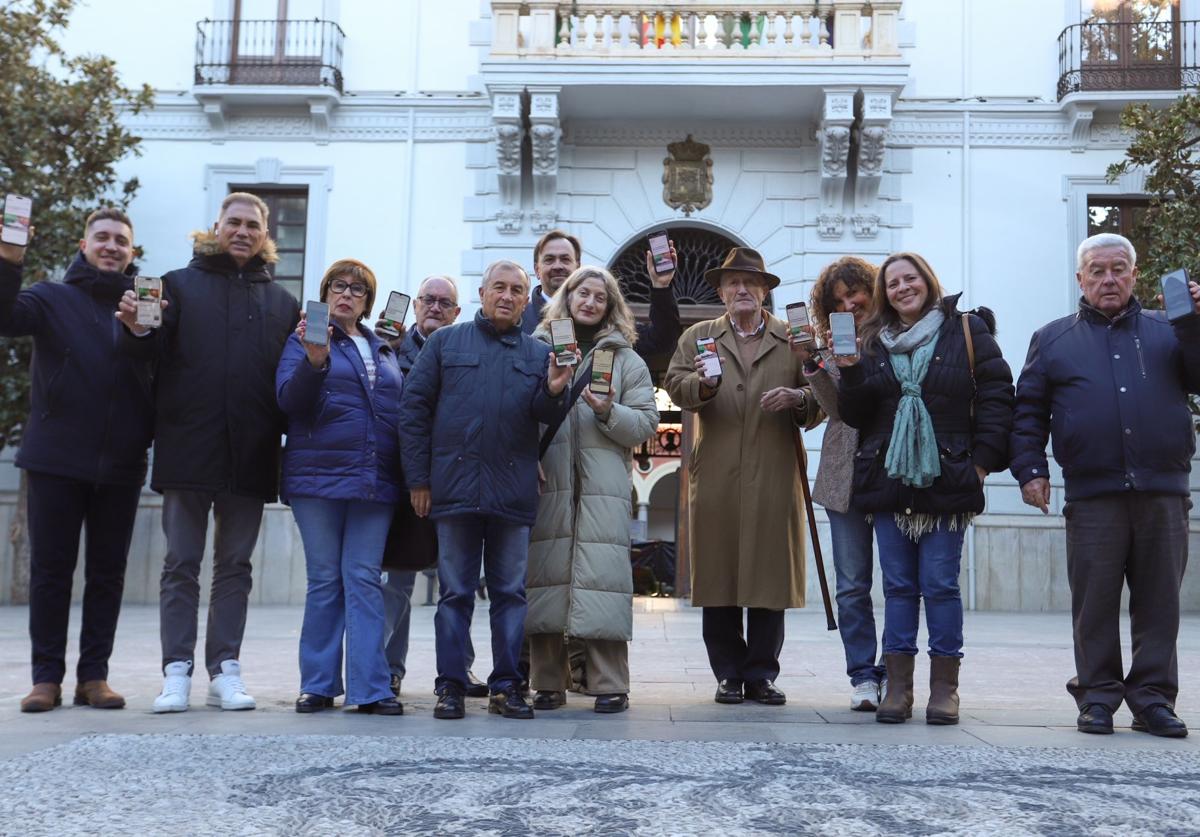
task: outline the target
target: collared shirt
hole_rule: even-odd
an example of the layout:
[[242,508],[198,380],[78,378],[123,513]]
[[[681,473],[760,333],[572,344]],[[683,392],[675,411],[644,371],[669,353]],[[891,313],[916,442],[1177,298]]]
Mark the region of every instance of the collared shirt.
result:
[[736,334],[743,339],[754,337],[759,335],[764,331],[766,323],[766,318],[763,314],[757,326],[752,332],[743,332],[738,326],[734,318],[730,315],[730,323]]

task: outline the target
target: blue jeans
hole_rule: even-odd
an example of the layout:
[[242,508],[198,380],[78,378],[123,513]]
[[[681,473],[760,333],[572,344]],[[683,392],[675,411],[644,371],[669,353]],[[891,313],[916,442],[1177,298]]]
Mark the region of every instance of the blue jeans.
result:
[[878,683],[884,678],[885,668],[877,662],[878,644],[871,596],[873,565],[873,530],[865,515],[853,511],[844,513],[825,509],[829,520],[835,572],[839,631],[844,647],[848,675],[853,685],[869,681]]
[[877,513],[874,517],[875,534],[878,540],[885,595],[884,653],[916,656],[920,601],[924,599],[930,656],[962,657],[963,633],[963,609],[959,586],[959,577],[965,532],[946,530],[946,518],[941,518],[935,530],[925,534],[916,542],[900,531],[891,513]]
[[380,578],[380,565],[392,515],[391,504],[294,497],[290,502],[304,544],[307,574],[307,592],[299,649],[301,692],[328,697],[343,695],[342,675],[343,637],[345,644],[346,704],[361,705],[392,697],[383,645],[384,615]]
[[438,675],[436,685],[439,691],[449,685],[465,691],[467,682],[469,635],[480,571],[481,558],[490,600],[489,607],[493,668],[487,682],[492,693],[515,689],[522,679],[519,668],[527,606],[525,586],[530,527],[507,522],[499,518],[464,514],[438,520],[438,571],[440,596],[435,617],[436,649]]

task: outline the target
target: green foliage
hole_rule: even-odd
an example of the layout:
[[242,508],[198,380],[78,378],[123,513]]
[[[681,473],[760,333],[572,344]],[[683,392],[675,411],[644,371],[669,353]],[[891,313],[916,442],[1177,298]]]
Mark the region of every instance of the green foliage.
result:
[[[1150,205],[1137,227],[1138,239],[1147,243],[1147,252],[1138,254],[1139,277],[1135,292],[1140,300],[1149,307],[1158,307],[1159,278],[1172,270],[1186,268],[1193,279],[1200,280],[1200,158],[1200,95],[1182,95],[1166,108],[1157,110],[1144,103],[1131,104],[1121,115],[1121,125],[1134,135],[1126,153],[1126,159],[1107,168],[1110,183],[1126,172],[1140,170],[1146,173],[1145,191],[1150,195]],[[1200,406],[1194,397],[1191,402],[1192,413],[1200,417]]]
[[[77,0],[0,0],[0,181],[0,193],[13,192],[32,197],[36,235],[26,255],[25,278],[30,283],[56,277],[73,256],[82,233],[83,220],[90,211],[104,204],[126,206],[137,190],[137,179],[119,183],[115,165],[126,155],[138,153],[139,139],[124,128],[119,120],[123,109],[136,113],[152,105],[153,91],[146,85],[136,92],[121,85],[113,60],[102,56],[67,56],[57,41]],[[28,339],[0,339],[0,446],[17,443],[28,406],[28,366],[31,347]]]

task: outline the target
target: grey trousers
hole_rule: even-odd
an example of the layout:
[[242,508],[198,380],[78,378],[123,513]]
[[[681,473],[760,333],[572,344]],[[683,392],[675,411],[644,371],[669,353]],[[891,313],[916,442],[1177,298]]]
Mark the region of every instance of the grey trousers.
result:
[[[1101,704],[1115,711],[1124,700],[1135,714],[1156,703],[1173,707],[1178,691],[1177,639],[1180,619],[1179,593],[1187,562],[1189,501],[1186,497],[1133,492],[1070,502],[1064,510],[1066,521],[1068,578],[1071,590],[1076,674],[1066,686],[1080,708],[1087,704]],[[1128,583],[1133,662],[1128,673],[1124,674],[1119,629],[1122,589]]]
[[245,626],[248,598],[252,587],[251,556],[257,541],[264,507],[262,500],[226,493],[168,490],[164,494],[162,524],[167,543],[167,552],[160,581],[160,631],[163,666],[175,661],[187,661],[191,667],[196,646],[199,598],[199,576],[205,548],[209,511],[214,514],[214,564],[206,631],[205,664],[210,676],[217,676],[223,660],[238,659]]
[[573,679],[570,662],[569,645],[579,643],[585,656],[587,677],[586,695],[629,694],[630,680],[628,661],[628,642],[608,640],[572,638],[569,643],[561,634],[533,634],[528,637],[531,650],[531,664],[530,685],[535,690],[567,692],[571,688]]
[[[403,680],[407,670],[406,663],[409,644],[411,613],[411,600],[418,573],[411,571],[384,571],[383,591],[385,622],[385,651],[390,673]],[[466,660],[468,670],[472,667],[475,656],[472,643],[468,635]]]

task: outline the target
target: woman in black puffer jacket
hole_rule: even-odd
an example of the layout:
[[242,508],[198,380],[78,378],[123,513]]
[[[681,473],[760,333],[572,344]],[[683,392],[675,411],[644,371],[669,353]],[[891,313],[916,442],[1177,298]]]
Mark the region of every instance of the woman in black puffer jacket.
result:
[[925,601],[931,668],[927,723],[952,725],[958,721],[957,681],[962,645],[963,608],[958,584],[965,527],[984,507],[983,478],[1006,467],[1013,408],[1012,376],[993,336],[994,319],[988,309],[962,315],[957,309],[958,296],[944,297],[936,276],[922,257],[912,253],[896,253],[884,261],[875,282],[875,313],[862,329],[861,357],[838,359],[842,370],[838,402],[842,421],[859,430],[860,440],[854,466],[853,507],[873,516],[885,592],[884,656],[889,686],[876,714],[878,722],[899,723],[911,716],[914,660],[921,598]]

